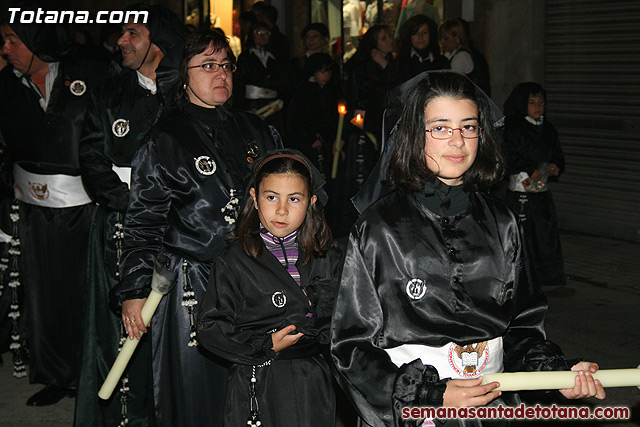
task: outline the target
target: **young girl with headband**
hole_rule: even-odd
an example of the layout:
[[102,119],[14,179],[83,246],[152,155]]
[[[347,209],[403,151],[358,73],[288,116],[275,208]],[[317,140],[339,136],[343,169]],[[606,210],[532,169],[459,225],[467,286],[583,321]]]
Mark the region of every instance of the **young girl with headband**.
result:
[[321,354],[321,344],[328,344],[330,320],[339,278],[340,252],[330,244],[331,235],[320,208],[326,201],[319,172],[299,151],[283,149],[271,153],[255,164],[250,192],[238,219],[236,230],[237,238],[215,261],[211,273],[209,286],[202,305],[198,325],[198,339],[200,346],[233,363],[229,372],[224,425],[307,426],[334,426],[335,400],[329,369]]

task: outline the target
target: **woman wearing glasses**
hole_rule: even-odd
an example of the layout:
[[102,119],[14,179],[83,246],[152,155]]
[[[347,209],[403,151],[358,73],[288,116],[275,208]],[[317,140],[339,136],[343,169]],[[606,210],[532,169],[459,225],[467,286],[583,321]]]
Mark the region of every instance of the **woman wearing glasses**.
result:
[[[389,178],[396,190],[372,205],[362,214],[350,236],[340,289],[332,325],[332,356],[343,386],[352,399],[365,423],[369,425],[417,425],[402,419],[403,409],[414,406],[439,406],[464,407],[501,404],[511,406],[520,404],[517,394],[496,392],[497,382],[481,385],[481,374],[504,371],[570,369],[596,372],[597,364],[567,362],[558,347],[545,340],[544,319],[547,307],[543,293],[531,283],[523,262],[524,245],[514,213],[503,204],[486,196],[482,191],[501,178],[503,163],[491,125],[489,101],[469,79],[454,72],[432,72],[417,83],[406,97],[397,141],[389,166]],[[581,375],[574,388],[560,391],[567,397],[604,396],[602,386],[589,375]],[[467,419],[468,425],[478,425],[480,421]],[[447,426],[456,424],[457,420],[449,420]]]
[[[114,295],[122,305],[123,322],[130,338],[139,337],[142,332],[151,331],[154,403],[156,420],[159,426],[221,426],[226,376],[226,369],[216,360],[197,347],[194,321],[207,284],[210,266],[215,256],[227,243],[244,190],[243,183],[255,158],[280,145],[279,136],[255,116],[227,109],[227,102],[232,95],[235,58],[223,34],[214,31],[190,35],[184,47],[180,68],[181,89],[174,113],[159,123],[133,159],[131,194],[124,227],[124,249],[121,266],[121,282],[114,290]],[[164,297],[153,318],[149,329],[143,323],[140,312],[150,289],[157,254],[162,254],[174,273],[172,290]]]

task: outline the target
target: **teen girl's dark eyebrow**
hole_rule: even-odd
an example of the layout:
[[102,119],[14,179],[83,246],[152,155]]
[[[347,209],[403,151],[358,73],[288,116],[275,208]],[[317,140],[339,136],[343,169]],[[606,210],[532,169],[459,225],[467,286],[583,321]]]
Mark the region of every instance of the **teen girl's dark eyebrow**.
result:
[[[451,122],[451,119],[447,118],[434,118],[436,119],[432,119],[425,122],[428,124],[430,124],[438,122]],[[460,120],[461,122],[474,121],[479,121],[477,117],[468,117],[470,118],[465,118]]]

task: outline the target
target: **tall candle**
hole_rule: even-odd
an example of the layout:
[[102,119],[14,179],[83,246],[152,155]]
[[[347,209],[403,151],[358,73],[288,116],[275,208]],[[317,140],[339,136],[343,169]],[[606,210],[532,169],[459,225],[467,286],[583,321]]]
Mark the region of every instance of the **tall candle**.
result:
[[[98,396],[105,400],[109,399],[113,392],[140,340],[135,338],[133,340],[127,339],[120,351],[102,386],[99,391]],[[148,325],[164,294],[152,289],[141,311],[142,318],[145,325]]]
[[332,169],[331,178],[334,179],[336,178],[337,174],[338,163],[341,149],[342,131],[343,131],[344,118],[347,112],[345,104],[339,103],[338,107],[339,117],[336,139],[334,145],[334,153]]
[[[574,371],[542,371],[538,372],[520,372],[487,374],[483,376],[482,384],[486,384],[494,381],[500,382],[500,386],[496,390],[507,391],[534,390],[555,390],[573,388],[575,384],[575,378],[578,372]],[[640,369],[621,369],[599,370],[596,373],[592,374],[594,378],[599,380],[603,387],[619,387],[636,386],[640,387]]]

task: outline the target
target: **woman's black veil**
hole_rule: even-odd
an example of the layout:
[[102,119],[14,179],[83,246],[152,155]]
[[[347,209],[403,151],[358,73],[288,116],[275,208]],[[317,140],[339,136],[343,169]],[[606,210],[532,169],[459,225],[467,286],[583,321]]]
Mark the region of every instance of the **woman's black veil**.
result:
[[[359,213],[361,213],[376,201],[391,192],[393,188],[386,184],[390,159],[394,148],[400,123],[400,118],[405,100],[417,83],[423,80],[431,73],[454,72],[450,70],[436,70],[424,72],[396,87],[387,93],[387,106],[384,113],[382,150],[379,160],[357,194],[350,199]],[[486,98],[489,104],[494,127],[499,128],[504,125],[504,117],[499,107],[474,83],[478,89]]]

